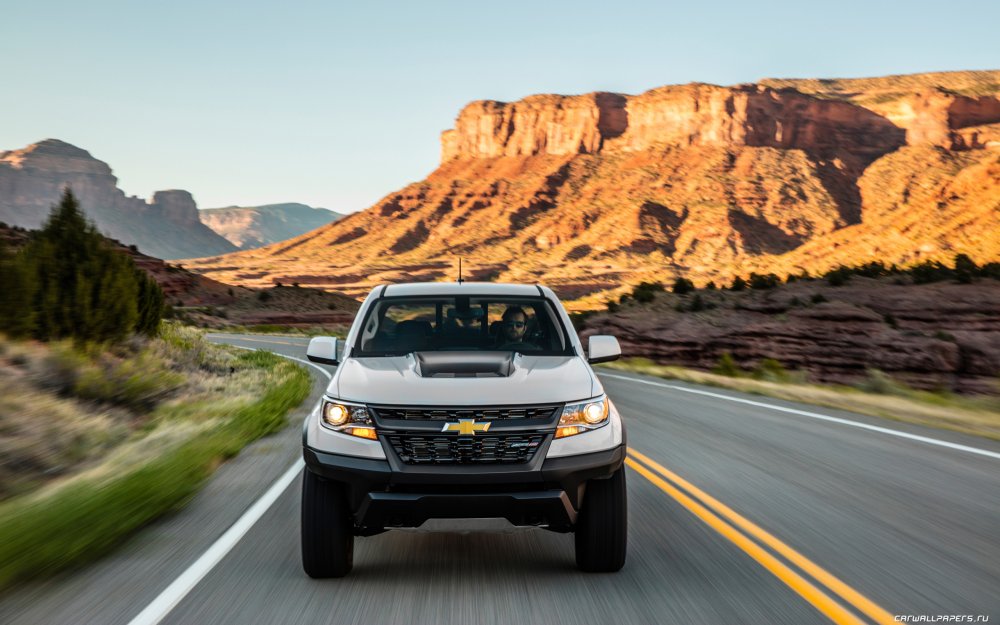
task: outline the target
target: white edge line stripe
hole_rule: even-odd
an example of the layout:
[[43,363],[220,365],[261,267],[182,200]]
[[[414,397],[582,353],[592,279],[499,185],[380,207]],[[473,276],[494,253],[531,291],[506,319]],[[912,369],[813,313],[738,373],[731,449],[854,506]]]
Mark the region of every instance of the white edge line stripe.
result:
[[[128,625],[155,625],[161,622],[220,561],[226,556],[292,483],[304,466],[304,461],[300,458],[225,532],[192,564],[152,601],[146,608],[130,621]],[[276,354],[283,357],[301,362],[314,367],[328,378],[332,377],[329,372],[313,363],[289,356]],[[242,349],[257,351],[257,349],[233,345]]]
[[770,409],[774,410],[865,429],[930,444],[994,458],[1000,460],[1000,453],[954,443],[854,421],[807,411],[799,410],[741,398],[669,384],[662,383],[631,377],[600,372],[600,375],[634,382],[667,388]]
[[299,458],[232,526],[140,613],[130,621],[130,625],[155,625],[170,613],[191,590],[223,559],[289,486],[298,475],[305,463]]

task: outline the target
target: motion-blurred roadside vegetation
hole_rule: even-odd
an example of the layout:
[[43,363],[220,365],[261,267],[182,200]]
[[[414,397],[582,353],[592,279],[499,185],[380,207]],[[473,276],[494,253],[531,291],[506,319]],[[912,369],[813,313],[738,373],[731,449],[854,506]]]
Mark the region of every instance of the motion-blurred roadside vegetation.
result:
[[69,189],[44,225],[13,253],[0,250],[0,582],[0,592],[14,583],[87,562],[116,547],[127,534],[185,503],[219,464],[254,440],[285,425],[287,412],[302,402],[310,388],[309,374],[300,366],[267,352],[241,351],[207,342],[200,331],[163,318],[163,295],[158,285],[89,223]]

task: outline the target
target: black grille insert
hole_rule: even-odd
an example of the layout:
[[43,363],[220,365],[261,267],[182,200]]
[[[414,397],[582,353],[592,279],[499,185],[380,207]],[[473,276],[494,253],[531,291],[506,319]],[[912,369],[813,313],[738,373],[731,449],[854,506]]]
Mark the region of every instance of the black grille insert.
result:
[[499,463],[522,463],[530,461],[543,441],[545,434],[522,434],[479,435],[475,436],[408,434],[388,434],[387,439],[403,462],[407,464],[476,464]]
[[448,407],[413,407],[369,406],[382,419],[405,420],[424,420],[439,421],[463,419],[490,420],[551,419],[554,415],[555,411],[562,406],[543,406],[487,407],[454,408]]

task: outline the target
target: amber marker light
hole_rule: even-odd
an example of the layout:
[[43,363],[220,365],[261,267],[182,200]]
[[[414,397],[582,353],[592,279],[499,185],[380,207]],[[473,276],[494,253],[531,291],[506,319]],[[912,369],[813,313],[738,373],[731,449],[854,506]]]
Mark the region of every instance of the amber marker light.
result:
[[374,428],[366,427],[348,427],[346,432],[354,436],[371,440],[377,440],[377,434]]
[[555,438],[561,438],[570,436],[575,435],[583,431],[583,428],[576,426],[566,426],[557,428]]

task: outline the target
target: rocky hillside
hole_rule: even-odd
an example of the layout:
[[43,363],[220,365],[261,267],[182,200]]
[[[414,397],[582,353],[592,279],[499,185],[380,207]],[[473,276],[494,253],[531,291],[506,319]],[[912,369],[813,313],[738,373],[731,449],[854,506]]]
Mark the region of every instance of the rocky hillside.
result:
[[580,335],[611,334],[617,336],[626,355],[647,357],[657,362],[707,370],[717,366],[727,352],[737,366],[747,371],[760,368],[765,359],[776,360],[782,367],[804,373],[813,382],[856,384],[870,378],[869,370],[876,369],[915,388],[1000,395],[1000,281],[983,277],[967,285],[948,281],[914,285],[908,276],[876,278],[853,277],[846,285],[833,287],[825,280],[806,280],[765,290],[702,290],[690,294],[657,293],[645,304],[632,299],[612,306],[615,312],[603,312],[587,317]]
[[851,81],[772,81],[729,87],[700,84],[661,87],[636,96],[607,93],[572,96],[538,95],[514,103],[472,102],[461,111],[453,129],[442,133],[441,165],[425,179],[389,195],[373,207],[296,238],[256,250],[189,262],[190,267],[226,281],[251,284],[293,281],[358,293],[381,281],[452,279],[460,255],[471,278],[545,282],[570,298],[615,289],[627,284],[685,275],[700,283],[750,272],[821,272],[834,266],[876,259],[903,264],[965,253],[978,262],[1000,259],[1000,71],[889,77]]
[[145,253],[167,259],[233,252],[237,247],[200,222],[195,202],[189,192],[181,190],[157,191],[149,201],[133,196],[127,196],[117,186],[117,179],[107,164],[91,156],[89,152],[56,139],[47,139],[18,150],[0,152],[0,222],[27,228],[37,228],[48,216],[51,206],[57,203],[65,187],[69,186],[90,218],[94,220],[101,231],[112,238],[137,246]]
[[250,207],[233,206],[222,208],[200,209],[199,214],[200,221],[242,250],[253,249],[294,237],[328,224],[344,215],[322,208],[314,208],[300,203],[284,203]]

